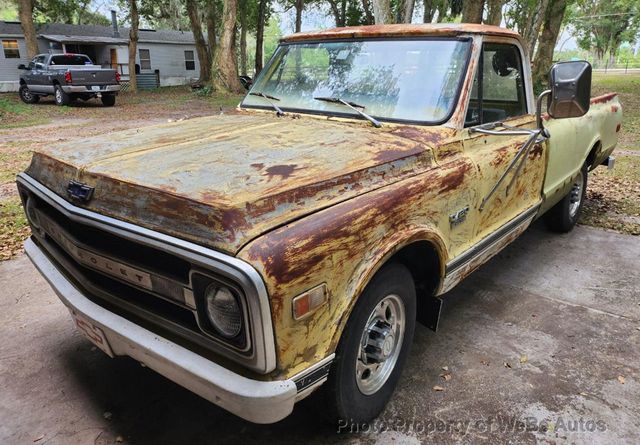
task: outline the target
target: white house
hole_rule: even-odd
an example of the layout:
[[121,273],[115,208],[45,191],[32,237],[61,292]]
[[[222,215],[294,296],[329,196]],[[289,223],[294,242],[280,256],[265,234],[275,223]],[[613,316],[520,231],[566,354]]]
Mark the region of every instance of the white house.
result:
[[[112,27],[88,25],[48,24],[36,25],[37,39],[40,53],[82,53],[88,55],[96,65],[118,69],[125,81],[128,77],[128,43],[129,29],[118,29],[114,14]],[[192,33],[184,31],[140,29],[136,61],[140,73],[152,74],[158,71],[160,86],[178,85],[191,82],[199,78],[199,62]],[[0,21],[0,40],[2,44],[0,55],[0,92],[17,91],[20,72],[17,68],[19,64],[29,64],[25,39],[19,22]]]

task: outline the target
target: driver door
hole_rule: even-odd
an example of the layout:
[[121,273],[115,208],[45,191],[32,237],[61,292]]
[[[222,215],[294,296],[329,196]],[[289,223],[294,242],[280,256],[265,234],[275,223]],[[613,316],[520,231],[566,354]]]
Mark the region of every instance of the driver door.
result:
[[[525,84],[527,74],[523,69],[521,49],[516,44],[503,42],[487,42],[483,44],[472,93],[469,100],[466,123],[468,133],[464,139],[464,149],[474,162],[479,172],[479,183],[475,209],[476,215],[474,232],[477,245],[482,244],[484,249],[496,245],[495,252],[510,241],[499,242],[519,228],[523,231],[535,215],[535,209],[540,202],[545,169],[546,149],[544,144],[536,144],[518,161],[510,168],[511,164],[529,137],[528,135],[492,135],[473,132],[473,127],[498,122],[518,128],[535,128],[535,117],[529,109]],[[499,182],[506,171],[506,176]]]

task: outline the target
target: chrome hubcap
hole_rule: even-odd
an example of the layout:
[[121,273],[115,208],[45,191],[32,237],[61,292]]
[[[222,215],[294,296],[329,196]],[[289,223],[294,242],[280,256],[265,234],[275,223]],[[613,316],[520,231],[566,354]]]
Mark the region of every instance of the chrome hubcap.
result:
[[27,89],[23,89],[22,92],[23,98],[27,100],[27,101],[31,100],[32,96],[29,90]]
[[405,327],[405,307],[399,296],[393,294],[385,297],[375,307],[370,315],[361,338],[360,347],[356,360],[356,380],[359,390],[366,395],[374,394],[385,384],[394,368],[401,350]]
[[570,194],[569,214],[571,218],[575,218],[581,203],[582,198],[583,186],[584,182],[582,173],[581,171],[573,185]]
[[56,89],[56,91],[55,96],[57,101],[60,102],[62,101],[62,97],[61,93],[59,89]]

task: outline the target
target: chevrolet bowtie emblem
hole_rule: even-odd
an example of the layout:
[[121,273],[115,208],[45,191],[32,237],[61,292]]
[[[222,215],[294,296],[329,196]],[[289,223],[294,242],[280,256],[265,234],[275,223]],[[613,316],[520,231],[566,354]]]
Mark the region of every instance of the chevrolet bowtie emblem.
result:
[[70,198],[84,203],[88,202],[92,197],[95,188],[74,180],[71,180],[68,185],[67,192]]

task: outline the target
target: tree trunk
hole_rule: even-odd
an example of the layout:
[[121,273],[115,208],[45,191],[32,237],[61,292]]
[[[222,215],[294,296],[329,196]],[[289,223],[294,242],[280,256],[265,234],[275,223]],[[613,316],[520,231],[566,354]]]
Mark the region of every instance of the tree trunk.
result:
[[[207,31],[207,37],[209,61],[209,65],[211,66],[216,50],[217,43],[216,36],[217,35],[216,18],[217,13],[215,5],[215,1],[211,1],[207,3],[206,23]],[[211,71],[209,67],[209,73],[211,76]]]
[[212,86],[218,91],[224,92],[239,93],[244,90],[238,78],[236,57],[235,50],[235,29],[237,13],[237,0],[224,0],[222,23],[222,30],[219,41],[212,64]]
[[543,24],[537,54],[533,64],[533,80],[534,88],[538,89],[547,83],[548,70],[552,62],[554,50],[560,31],[562,22],[567,8],[567,0],[553,0],[547,10]]
[[129,82],[129,91],[136,93],[137,91],[137,81],[135,64],[137,50],[138,34],[139,20],[137,0],[129,0],[131,26],[129,34],[129,42],[128,49],[129,55],[128,60]]
[[504,4],[504,0],[487,0],[487,6],[488,12],[487,19],[484,23],[497,26],[500,26],[502,21],[502,9]]
[[531,17],[527,22],[527,26],[524,33],[523,37],[525,41],[526,50],[532,60],[534,57],[535,47],[539,37],[541,28],[549,9],[553,7],[556,2],[552,0],[552,4],[550,4],[550,0],[541,0],[536,3],[535,9]]
[[415,4],[415,0],[404,0],[404,2],[401,2],[402,8],[399,12],[400,17],[399,18],[398,23],[411,23],[413,15]]
[[246,0],[241,0],[240,19],[240,24],[241,28],[240,33],[240,71],[241,75],[246,76],[247,74],[247,13]]
[[210,79],[210,75],[211,61],[202,29],[201,21],[196,0],[186,0],[186,7],[190,22],[194,38],[196,50],[198,57],[200,70],[198,83],[207,83]]
[[373,4],[373,11],[375,24],[387,24],[392,23],[392,16],[391,11],[390,0],[372,0]]
[[32,0],[19,0],[18,3],[19,18],[26,42],[28,58],[31,59],[39,53],[36,34],[33,19],[33,13],[34,5]]
[[434,0],[424,0],[423,3],[423,23],[431,23],[434,17],[435,8],[434,7]]
[[462,23],[482,23],[482,19],[484,4],[484,0],[463,0],[462,13]]
[[264,32],[266,16],[267,0],[260,0],[258,10],[258,20],[256,34],[255,66],[255,77],[259,74],[263,67],[264,36]]
[[448,6],[448,2],[446,1],[440,0],[438,5],[436,9],[437,9],[438,15],[437,19],[437,23],[440,23],[444,21],[447,16]]
[[295,19],[295,32],[297,33],[301,31],[302,11],[303,13],[304,4],[304,0],[295,0],[295,10],[296,14]]
[[341,27],[345,26],[344,21],[344,17],[341,13],[341,10],[338,5],[338,0],[328,0],[331,11],[334,18],[335,23],[336,27]]
[[365,16],[366,23],[367,25],[371,25],[375,23],[375,19],[373,14],[372,13],[372,7],[369,0],[362,0],[362,4]]

